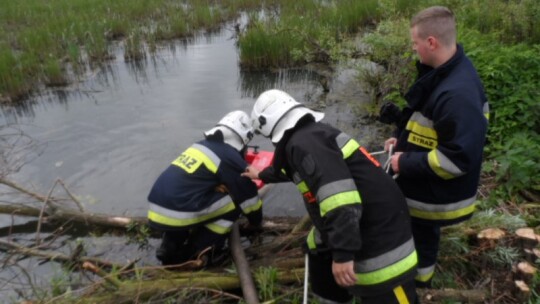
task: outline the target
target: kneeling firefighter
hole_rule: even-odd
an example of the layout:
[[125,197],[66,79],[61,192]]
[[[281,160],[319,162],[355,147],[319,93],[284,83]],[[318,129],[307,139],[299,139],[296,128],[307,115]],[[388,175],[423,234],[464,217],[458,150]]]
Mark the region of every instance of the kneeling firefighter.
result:
[[293,180],[304,199],[305,206],[314,225],[306,240],[309,259],[309,278],[314,296],[320,303],[350,303],[355,295],[361,299],[362,304],[374,303],[415,303],[417,299],[414,281],[417,263],[417,257],[411,231],[410,219],[405,199],[393,179],[383,170],[379,164],[355,139],[335,128],[320,122],[325,114],[310,110],[286,93],[278,90],[269,90],[259,95],[252,112],[252,120],[255,130],[271,140],[276,145],[273,166],[260,171],[250,166],[244,175],[253,179],[259,178],[266,183]]
[[178,264],[196,256],[202,251],[210,248],[208,259],[210,263],[222,254],[225,242],[235,220],[242,214],[248,218],[250,225],[259,226],[262,220],[262,202],[259,198],[256,185],[249,179],[240,175],[248,167],[243,158],[243,153],[253,134],[249,116],[241,111],[234,111],[223,117],[215,127],[205,132],[205,139],[192,145],[173,161],[170,165],[157,179],[148,196],[149,203],[148,220],[151,228],[162,232],[162,243],[156,254],[157,258],[165,265]]

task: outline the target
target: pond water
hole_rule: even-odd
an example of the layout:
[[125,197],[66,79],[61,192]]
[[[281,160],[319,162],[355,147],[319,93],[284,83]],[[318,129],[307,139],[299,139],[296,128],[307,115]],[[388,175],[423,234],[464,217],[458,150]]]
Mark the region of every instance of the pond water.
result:
[[[12,123],[40,144],[40,154],[9,177],[26,186],[32,185],[34,190],[45,195],[57,179],[61,179],[72,193],[79,197],[89,211],[120,215],[145,216],[147,206],[146,197],[154,181],[164,168],[188,146],[195,141],[202,139],[202,132],[209,129],[227,112],[239,109],[249,113],[257,95],[267,89],[277,87],[287,91],[301,100],[306,93],[318,90],[313,74],[307,71],[284,71],[273,73],[241,73],[238,66],[238,56],[230,31],[224,30],[220,33],[196,39],[193,43],[163,50],[152,59],[136,66],[123,61],[121,56],[107,67],[78,85],[62,91],[50,91],[43,96],[36,97],[31,104],[21,108],[4,108],[0,117],[0,124]],[[268,205],[268,215],[290,215],[290,210],[281,210],[278,206]],[[268,140],[256,137],[251,143],[269,149],[273,149]],[[298,193],[291,197],[282,199],[298,201]],[[59,186],[58,195],[63,194]]]
[[[297,99],[327,112],[326,121],[350,132],[355,137],[371,137],[375,131],[368,126],[358,127],[356,118],[347,103],[339,102],[344,99],[366,99],[366,94],[355,84],[354,70],[344,69],[334,78],[331,93],[324,93],[319,82],[321,74],[312,69],[251,73],[239,71],[238,56],[232,31],[226,27],[219,32],[201,36],[188,43],[174,42],[143,62],[135,64],[125,63],[120,53],[104,68],[88,74],[84,80],[67,88],[47,91],[19,107],[0,107],[0,126],[13,125],[37,142],[36,150],[20,152],[33,155],[20,170],[9,175],[10,179],[45,196],[57,179],[61,179],[70,191],[80,200],[87,211],[116,215],[145,216],[147,209],[147,194],[158,175],[190,144],[203,138],[203,131],[209,129],[227,112],[240,109],[249,113],[256,98],[264,90],[278,88],[288,92]],[[264,212],[266,216],[300,216],[304,214],[301,198],[292,184],[279,184],[265,197]],[[102,258],[121,257],[137,252],[150,263],[156,262],[150,251],[140,253],[134,246],[126,246],[124,240],[94,240],[89,253],[100,253]],[[29,202],[27,197],[14,195],[6,186],[0,186],[0,199],[4,202]],[[27,221],[0,214],[0,228]],[[50,269],[40,271],[38,263],[29,258],[25,267],[35,274],[50,273]],[[274,149],[266,138],[256,137],[251,144],[270,150]],[[68,197],[61,187],[56,187],[55,196]],[[0,277],[9,278],[4,271]],[[26,228],[32,232],[32,224]]]

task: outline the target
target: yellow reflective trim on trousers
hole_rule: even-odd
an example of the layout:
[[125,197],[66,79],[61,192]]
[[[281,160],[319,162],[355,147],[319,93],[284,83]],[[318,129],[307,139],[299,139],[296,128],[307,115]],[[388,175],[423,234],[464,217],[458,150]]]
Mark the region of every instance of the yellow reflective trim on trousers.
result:
[[205,226],[205,227],[217,234],[219,234],[223,235],[228,233],[231,231],[231,227],[227,227],[227,228],[221,226],[214,223],[210,223],[206,225]]
[[243,207],[242,209],[246,215],[254,211],[259,210],[262,206],[262,201],[263,200],[259,199],[256,204],[255,204],[244,209]]
[[308,232],[307,240],[307,244],[309,249],[316,249],[315,234],[315,229],[313,228],[312,227],[309,233]]
[[404,273],[409,270],[416,265],[418,261],[416,251],[414,251],[403,259],[393,264],[381,269],[372,272],[366,273],[356,273],[357,279],[356,284],[364,286],[378,284],[387,281]]
[[454,175],[453,175],[442,168],[440,161],[437,155],[437,150],[433,150],[428,153],[428,163],[430,167],[437,175],[446,180],[454,178]]
[[358,150],[360,146],[358,142],[353,139],[352,139],[348,141],[341,149],[343,155],[343,159],[346,159],[350,157],[354,152]]
[[410,215],[414,217],[419,218],[431,220],[450,220],[459,218],[471,214],[475,211],[475,204],[473,204],[464,208],[458,210],[442,212],[434,212],[421,210],[413,208],[409,208]]
[[235,205],[232,201],[223,207],[212,212],[196,218],[182,219],[174,218],[162,215],[158,213],[151,210],[148,211],[148,219],[154,221],[152,222],[158,223],[163,225],[174,226],[178,226],[182,227],[200,223],[213,218],[224,214],[235,209]]
[[320,208],[321,216],[325,216],[329,212],[334,209],[345,205],[354,204],[361,204],[361,200],[359,192],[355,190],[353,191],[349,191],[340,193],[330,196],[323,200],[320,204]]
[[409,304],[409,302],[405,292],[404,291],[403,287],[400,285],[393,289],[393,291],[399,304]]

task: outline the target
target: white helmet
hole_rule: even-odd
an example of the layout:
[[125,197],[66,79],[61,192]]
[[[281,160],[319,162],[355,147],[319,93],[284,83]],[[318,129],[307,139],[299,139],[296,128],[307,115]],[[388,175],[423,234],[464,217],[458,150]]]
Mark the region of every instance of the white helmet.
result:
[[274,89],[263,92],[258,98],[253,108],[251,116],[254,129],[266,137],[270,137],[273,143],[278,143],[281,139],[286,131],[294,127],[301,118],[308,114],[312,115],[317,122],[323,119],[324,113],[314,111],[307,108],[302,104],[298,102],[288,94],[279,90]]
[[215,127],[203,133],[207,137],[215,134],[218,130],[222,132],[224,142],[232,146],[239,151],[243,149],[249,142],[253,137],[253,129],[250,122],[249,116],[245,112],[241,111],[233,111],[224,116],[218,123]]

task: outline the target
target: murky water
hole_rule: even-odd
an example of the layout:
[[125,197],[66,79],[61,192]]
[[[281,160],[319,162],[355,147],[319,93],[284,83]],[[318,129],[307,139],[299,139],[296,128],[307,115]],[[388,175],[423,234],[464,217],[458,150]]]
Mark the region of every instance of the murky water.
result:
[[[22,185],[32,185],[36,191],[46,194],[57,178],[63,180],[69,190],[80,198],[87,209],[96,212],[144,216],[147,208],[146,196],[155,179],[183,149],[195,141],[202,139],[202,132],[212,127],[226,112],[239,109],[249,113],[256,97],[264,90],[275,87],[280,87],[301,99],[307,93],[319,90],[312,74],[306,71],[244,74],[240,73],[237,59],[238,55],[229,31],[225,30],[218,34],[200,38],[191,44],[161,51],[156,58],[137,66],[127,64],[121,59],[115,61],[106,69],[99,71],[88,80],[60,93],[49,92],[46,96],[37,97],[32,105],[17,109],[4,108],[0,120],[0,124],[15,123],[28,135],[45,146],[40,146],[42,153],[10,177]],[[290,211],[276,206],[267,209],[269,215],[281,215]],[[271,149],[269,142],[263,138],[257,138],[251,143]],[[284,201],[298,200],[295,192],[293,197],[283,197]]]

